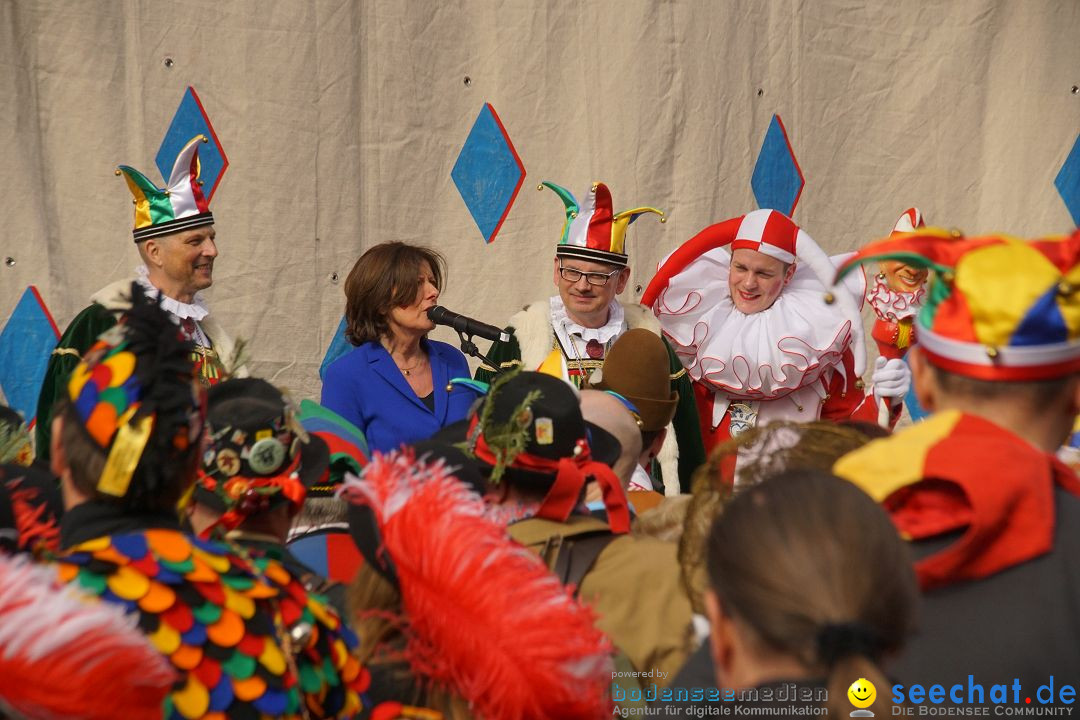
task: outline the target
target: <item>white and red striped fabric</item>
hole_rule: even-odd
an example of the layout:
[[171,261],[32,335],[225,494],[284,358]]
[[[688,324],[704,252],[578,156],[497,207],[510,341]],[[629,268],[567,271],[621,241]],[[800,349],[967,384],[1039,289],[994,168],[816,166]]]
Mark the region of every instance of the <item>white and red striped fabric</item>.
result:
[[894,234],[899,233],[912,232],[919,228],[926,227],[919,208],[912,207],[905,210],[895,224],[892,233]]
[[798,254],[797,250],[802,238],[809,237],[790,218],[783,214],[772,210],[765,210],[749,213],[743,217],[731,246],[732,251],[739,249],[748,249],[759,252],[787,264],[794,262]]

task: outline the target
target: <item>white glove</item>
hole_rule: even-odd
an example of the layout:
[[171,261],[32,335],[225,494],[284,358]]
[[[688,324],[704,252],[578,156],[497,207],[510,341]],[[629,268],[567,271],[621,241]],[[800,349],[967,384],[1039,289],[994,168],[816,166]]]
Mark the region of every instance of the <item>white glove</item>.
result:
[[901,399],[908,393],[911,383],[911,371],[907,364],[901,359],[889,359],[879,356],[875,361],[875,366],[871,378],[873,386],[873,394],[878,401],[887,398]]

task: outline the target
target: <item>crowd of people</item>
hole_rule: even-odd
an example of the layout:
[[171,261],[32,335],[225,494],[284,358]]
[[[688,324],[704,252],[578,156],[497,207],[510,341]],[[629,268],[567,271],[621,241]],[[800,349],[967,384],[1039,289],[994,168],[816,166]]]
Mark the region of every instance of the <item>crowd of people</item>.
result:
[[[565,187],[544,183],[564,204],[565,218],[555,249],[552,296],[514,314],[474,375],[458,349],[427,337],[448,266],[439,252],[399,242],[376,244],[359,257],[345,284],[346,337],[354,348],[327,367],[320,403],[296,399],[257,376],[202,299],[217,257],[213,214],[200,186],[197,136],[180,151],[165,189],[129,166],[119,167],[135,202],[134,240],[143,265],[136,276],[107,286],[70,323],[51,356],[32,434],[17,412],[0,411],[0,717],[552,719],[752,713],[892,716],[921,705],[1070,707],[1080,680],[1079,480],[1062,451],[1080,413],[1080,233],[1027,241],[1005,236],[972,237],[925,226],[917,209],[905,211],[889,236],[831,258],[789,216],[759,209],[706,228],[665,257],[638,304],[618,300],[629,279],[628,225],[655,207],[614,213],[609,187],[595,182],[581,204]],[[928,418],[898,427],[911,387]],[[869,364],[861,311],[872,308],[875,357]]]

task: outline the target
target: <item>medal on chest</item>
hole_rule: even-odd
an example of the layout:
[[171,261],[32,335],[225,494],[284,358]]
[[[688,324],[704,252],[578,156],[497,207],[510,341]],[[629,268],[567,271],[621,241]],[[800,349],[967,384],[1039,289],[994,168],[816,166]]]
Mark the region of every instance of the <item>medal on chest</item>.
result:
[[730,404],[728,411],[730,419],[729,428],[730,437],[737,437],[755,426],[758,414],[750,404],[739,402]]

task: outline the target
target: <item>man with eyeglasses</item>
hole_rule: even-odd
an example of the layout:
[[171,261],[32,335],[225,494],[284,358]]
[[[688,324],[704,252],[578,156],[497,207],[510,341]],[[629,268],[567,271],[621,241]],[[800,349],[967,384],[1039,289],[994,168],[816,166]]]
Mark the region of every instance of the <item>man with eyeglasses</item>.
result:
[[[486,355],[500,370],[519,366],[560,376],[581,388],[602,365],[608,350],[621,334],[631,328],[644,328],[660,335],[660,326],[651,313],[641,305],[620,303],[617,298],[629,281],[630,272],[625,245],[626,228],[641,214],[654,213],[664,220],[663,212],[646,206],[613,214],[610,191],[604,183],[593,183],[583,205],[566,189],[546,181],[540,185],[554,191],[564,203],[567,218],[555,253],[553,280],[559,292],[548,300],[530,304],[509,319],[510,342],[495,341]],[[678,393],[679,404],[673,423],[675,430],[657,457],[664,481],[657,489],[668,493],[688,492],[691,474],[705,459],[690,383],[679,359],[669,347],[669,370],[673,390]],[[475,377],[489,383],[497,369],[482,364]]]

